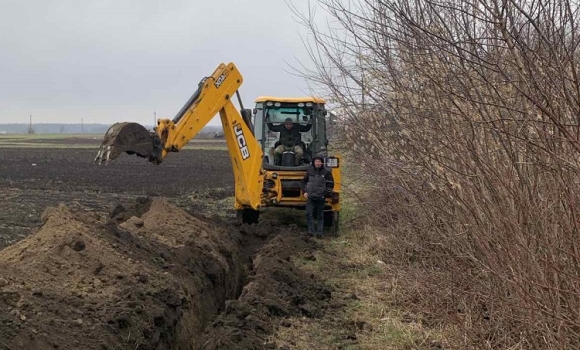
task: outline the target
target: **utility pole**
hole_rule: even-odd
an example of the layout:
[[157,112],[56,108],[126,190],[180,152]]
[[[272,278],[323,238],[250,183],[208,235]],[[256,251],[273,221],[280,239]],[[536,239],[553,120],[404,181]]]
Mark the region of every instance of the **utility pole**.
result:
[[32,116],[30,113],[29,119],[29,123],[28,134],[33,134],[32,121]]
[[81,116],[81,133],[84,133],[84,126],[83,119]]
[[153,129],[154,131],[157,123],[156,112],[157,111],[154,111],[154,120],[153,125]]

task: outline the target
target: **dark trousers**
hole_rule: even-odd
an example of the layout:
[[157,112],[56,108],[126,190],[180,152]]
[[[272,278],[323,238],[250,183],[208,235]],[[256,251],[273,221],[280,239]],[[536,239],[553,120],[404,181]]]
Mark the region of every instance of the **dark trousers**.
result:
[[324,217],[323,213],[325,201],[324,198],[314,199],[308,198],[306,205],[306,214],[308,229],[308,233],[311,234],[322,235],[323,229],[323,225]]

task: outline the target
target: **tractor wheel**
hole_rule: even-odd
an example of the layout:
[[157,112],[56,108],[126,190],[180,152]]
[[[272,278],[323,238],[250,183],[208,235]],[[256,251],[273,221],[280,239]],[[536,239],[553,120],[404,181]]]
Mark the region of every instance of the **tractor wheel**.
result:
[[339,228],[339,214],[341,214],[337,211],[328,211],[323,213],[324,217],[324,227],[329,227],[331,232],[333,236],[338,236]]
[[260,212],[258,210],[250,209],[240,209],[242,210],[237,210],[236,214],[238,222],[241,224],[257,224],[259,220],[259,216]]

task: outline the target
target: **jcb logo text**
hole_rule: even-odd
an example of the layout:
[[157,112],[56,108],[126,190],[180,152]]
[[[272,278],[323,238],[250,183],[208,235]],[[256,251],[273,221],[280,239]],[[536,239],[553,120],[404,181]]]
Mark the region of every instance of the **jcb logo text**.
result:
[[219,88],[225,80],[229,74],[229,72],[228,70],[224,70],[223,72],[218,78],[215,82],[214,84],[216,88]]
[[239,149],[240,149],[243,161],[250,157],[250,155],[247,143],[245,138],[243,132],[242,128],[240,124],[235,124],[234,126],[233,124],[234,133],[236,137]]

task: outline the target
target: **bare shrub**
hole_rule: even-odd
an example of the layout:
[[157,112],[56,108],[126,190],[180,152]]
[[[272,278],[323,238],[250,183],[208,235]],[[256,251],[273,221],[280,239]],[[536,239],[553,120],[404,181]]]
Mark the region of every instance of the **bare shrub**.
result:
[[426,269],[433,269],[444,283],[423,296],[422,305],[432,305],[428,311],[462,326],[465,345],[488,348],[509,347],[552,349],[573,348],[580,343],[580,303],[579,178],[580,104],[578,4],[570,1],[478,0],[461,1],[395,0],[318,0],[319,7],[330,14],[333,20],[321,30],[312,15],[297,14],[311,34],[310,50],[315,70],[299,69],[339,107],[341,133],[364,173],[372,177],[373,188],[364,198],[377,222],[396,230],[396,245],[388,252],[390,257]]

